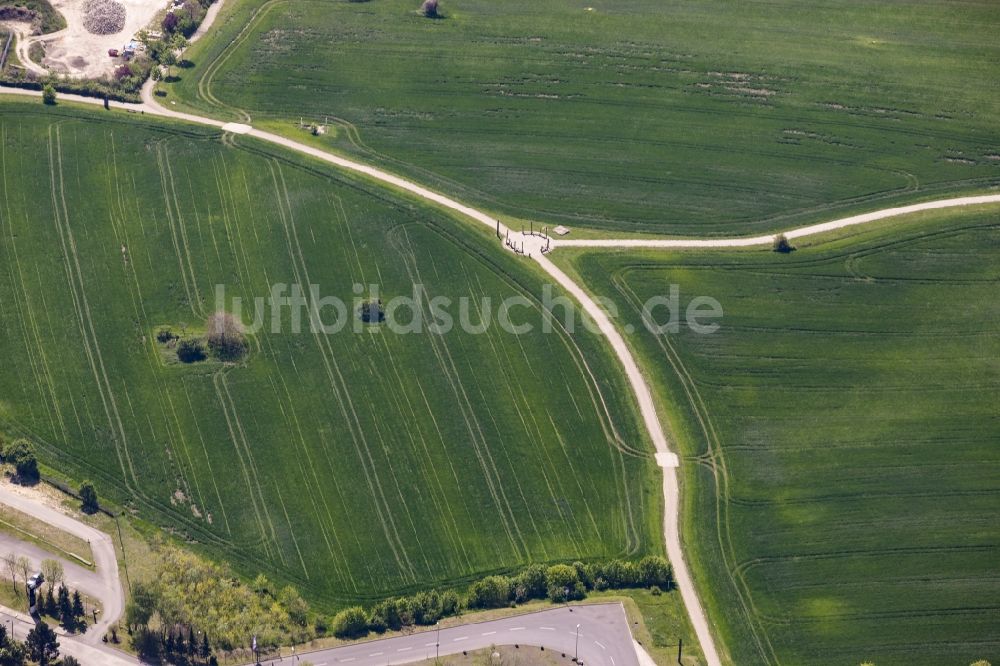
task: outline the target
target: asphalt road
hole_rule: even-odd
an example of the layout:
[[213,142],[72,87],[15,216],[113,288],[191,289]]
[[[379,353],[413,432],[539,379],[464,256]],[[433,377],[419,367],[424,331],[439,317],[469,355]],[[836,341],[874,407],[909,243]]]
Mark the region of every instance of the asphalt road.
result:
[[540,652],[542,647],[570,666],[577,647],[577,625],[579,625],[579,658],[586,666],[640,666],[625,612],[620,603],[610,603],[565,607],[519,615],[503,619],[442,629],[438,632],[432,629],[404,636],[362,642],[336,648],[300,654],[297,659],[286,656],[283,660],[263,659],[262,664],[286,665],[307,662],[316,666],[335,666],[343,663],[352,666],[388,666],[433,659],[439,654],[443,656],[493,647],[505,655],[517,651],[525,657]]
[[[124,595],[119,578],[118,565],[113,543],[110,536],[32,498],[19,492],[8,484],[0,484],[0,501],[34,518],[90,542],[96,571],[92,572],[64,558],[55,558],[63,562],[70,587],[77,585],[90,596],[100,600],[103,609],[97,624],[91,626],[79,640],[90,645],[100,645],[109,626],[118,620],[124,610]],[[53,556],[31,544],[14,540],[3,543],[1,552],[13,551],[37,560]]]
[[[66,584],[71,591],[75,589],[93,598],[100,600],[106,595],[105,581],[95,572],[64,556],[46,550],[32,543],[23,541],[10,534],[0,532],[0,554],[13,553],[18,556],[25,556],[32,562],[33,572],[40,571],[40,564],[43,559],[55,559],[63,564]],[[24,595],[24,590],[23,580],[18,579],[18,593]],[[5,566],[2,572],[4,577],[9,576]],[[47,583],[42,588],[47,590]]]

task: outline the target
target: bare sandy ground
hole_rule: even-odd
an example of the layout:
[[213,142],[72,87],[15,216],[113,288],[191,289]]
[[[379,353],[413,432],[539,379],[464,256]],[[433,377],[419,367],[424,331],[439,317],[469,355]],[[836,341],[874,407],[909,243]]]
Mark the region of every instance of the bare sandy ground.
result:
[[83,10],[84,0],[53,0],[52,5],[65,16],[68,28],[58,32],[19,40],[18,54],[26,54],[31,43],[40,42],[45,45],[46,55],[43,63],[46,68],[56,73],[68,75],[75,78],[98,78],[114,70],[122,61],[108,57],[108,49],[120,49],[140,30],[147,27],[159,11],[167,6],[166,0],[118,0],[126,7],[126,20],[122,31],[109,35],[95,35],[88,32],[83,26]]

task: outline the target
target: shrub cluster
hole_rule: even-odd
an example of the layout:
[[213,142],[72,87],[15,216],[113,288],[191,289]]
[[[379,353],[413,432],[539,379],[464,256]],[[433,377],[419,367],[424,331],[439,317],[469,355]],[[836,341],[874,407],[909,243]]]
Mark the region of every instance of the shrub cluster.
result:
[[383,600],[369,610],[359,606],[348,608],[337,614],[332,621],[332,633],[339,638],[360,638],[371,632],[379,633],[416,625],[432,625],[442,618],[459,614],[463,608],[484,609],[505,607],[536,599],[548,599],[558,602],[581,599],[591,590],[655,587],[659,589],[669,589],[672,583],[672,571],[669,563],[662,557],[650,556],[636,562],[619,560],[587,564],[530,565],[514,576],[491,575],[472,583],[464,600],[454,591],[439,592],[434,590],[407,597]]

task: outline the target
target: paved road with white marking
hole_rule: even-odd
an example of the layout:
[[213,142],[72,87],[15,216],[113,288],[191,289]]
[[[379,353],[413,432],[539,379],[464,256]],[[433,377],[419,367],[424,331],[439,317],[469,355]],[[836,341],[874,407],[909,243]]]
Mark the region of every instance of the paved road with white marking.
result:
[[[503,619],[442,629],[439,634],[432,628],[408,635],[362,642],[331,649],[299,654],[300,659],[316,666],[336,666],[344,663],[353,666],[382,666],[404,664],[464,652],[470,652],[494,646],[502,653],[517,652],[525,656],[539,653],[542,647],[569,666],[576,655],[577,643],[577,625],[579,625],[579,659],[587,666],[640,666],[625,612],[620,603],[571,606],[519,615]],[[267,665],[296,663],[286,656],[283,661],[263,659],[261,663]]]

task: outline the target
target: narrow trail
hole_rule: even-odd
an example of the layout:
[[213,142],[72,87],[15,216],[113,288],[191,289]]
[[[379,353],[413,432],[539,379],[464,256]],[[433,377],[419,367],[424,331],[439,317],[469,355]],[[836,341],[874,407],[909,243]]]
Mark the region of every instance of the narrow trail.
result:
[[[607,338],[622,365],[639,407],[645,427],[654,446],[656,462],[663,471],[664,517],[664,539],[677,583],[708,666],[722,666],[715,640],[682,551],[679,528],[679,483],[677,473],[679,458],[670,449],[648,385],[624,338],[605,313],[585,290],[548,259],[540,250],[550,241],[511,230],[490,215],[387,171],[344,158],[272,133],[259,130],[244,124],[230,123],[160,107],[153,96],[152,81],[142,88],[142,104],[109,103],[112,108],[215,127],[234,134],[248,135],[320,160],[346,170],[363,175],[455,212],[507,235],[520,237],[525,255],[538,263],[545,272],[577,300]],[[882,210],[784,232],[788,238],[794,239],[926,210],[1000,202],[1000,194],[953,198]],[[746,238],[715,239],[639,240],[552,240],[549,247],[638,248],[730,248],[769,245],[774,235]],[[58,99],[102,106],[103,100],[63,94]],[[39,91],[4,88],[5,93],[41,97]]]

